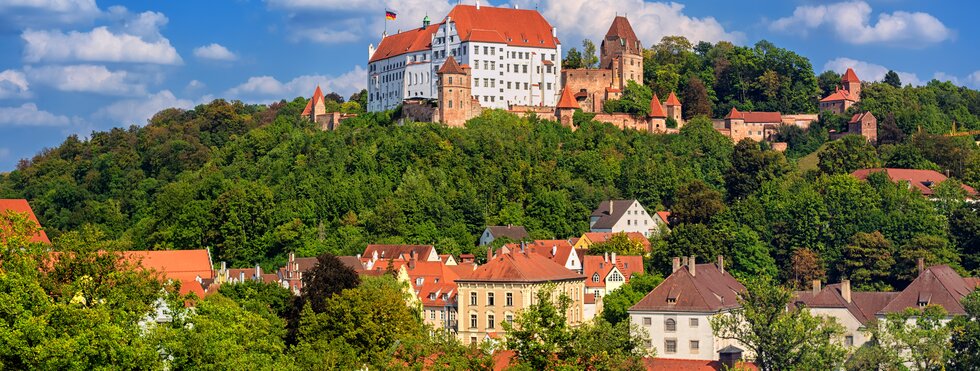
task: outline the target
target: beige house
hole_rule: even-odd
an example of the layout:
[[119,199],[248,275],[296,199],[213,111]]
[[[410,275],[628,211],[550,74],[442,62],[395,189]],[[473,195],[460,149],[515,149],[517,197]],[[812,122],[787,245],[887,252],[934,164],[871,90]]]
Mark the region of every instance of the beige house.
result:
[[459,318],[458,335],[465,344],[474,344],[487,337],[498,337],[506,333],[502,325],[504,321],[513,322],[519,312],[535,302],[538,291],[550,285],[554,285],[555,298],[564,293],[571,298],[572,304],[566,314],[570,324],[576,325],[583,321],[583,299],[585,277],[542,255],[521,249],[512,249],[502,248],[498,253],[488,258],[488,262],[464,277],[455,280],[458,287],[458,314]]

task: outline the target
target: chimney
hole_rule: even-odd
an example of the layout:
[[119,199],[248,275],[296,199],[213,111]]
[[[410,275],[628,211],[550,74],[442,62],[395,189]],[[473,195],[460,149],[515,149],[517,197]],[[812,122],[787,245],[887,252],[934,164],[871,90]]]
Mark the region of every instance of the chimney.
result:
[[847,303],[851,303],[851,292],[850,281],[847,279],[841,281],[841,294],[843,298]]
[[290,251],[288,259],[290,263],[291,262],[295,261],[295,253]]
[[554,27],[552,29],[552,35],[553,37],[557,37],[557,29],[558,28]]
[[613,252],[611,254],[611,262],[614,266],[616,263],[616,254],[617,253]]
[[261,269],[259,265],[260,264],[256,264],[255,269],[255,275],[254,279],[258,281],[261,277]]
[[821,290],[821,281],[818,279],[816,279],[812,281],[812,292],[814,296],[818,295]]
[[244,271],[241,271],[239,275],[239,283],[243,283],[245,280],[245,275]]
[[521,241],[520,246],[520,251],[521,253],[525,253],[526,243],[525,241]]
[[480,1],[478,0],[476,2],[476,9],[479,10],[481,6]]
[[717,267],[722,274],[726,273],[725,272],[724,267],[724,259],[723,255],[718,255],[717,260]]
[[688,269],[690,273],[692,276],[696,276],[696,260],[695,255],[691,255],[689,258],[688,263]]
[[487,255],[487,262],[489,262],[493,257],[493,251],[492,247],[488,246]]
[[556,256],[557,252],[557,245],[553,245],[552,249],[551,254],[553,257]]
[[609,257],[608,252],[604,252],[604,262],[608,262],[609,261]]
[[676,272],[681,266],[680,257],[674,257],[672,260],[672,272]]
[[409,259],[412,261],[416,260],[416,255],[415,250],[411,250],[409,255]]
[[917,274],[921,274],[924,272],[925,268],[924,258],[921,258],[921,257],[917,259]]
[[613,205],[613,200],[609,200],[608,203],[609,203],[608,205],[609,211],[609,215],[612,215],[613,213],[614,208]]

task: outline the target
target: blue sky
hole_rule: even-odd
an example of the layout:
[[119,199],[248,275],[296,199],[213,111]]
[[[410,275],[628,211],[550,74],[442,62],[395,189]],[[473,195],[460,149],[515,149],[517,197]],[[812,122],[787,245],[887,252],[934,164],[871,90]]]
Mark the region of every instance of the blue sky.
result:
[[[12,170],[20,158],[29,158],[43,148],[57,146],[69,134],[87,135],[93,131],[144,123],[154,112],[167,107],[189,108],[218,97],[260,104],[310,94],[316,84],[346,96],[364,87],[368,43],[377,43],[384,26],[384,7],[399,11],[398,20],[387,23],[390,32],[419,26],[424,15],[440,20],[457,1],[425,0],[212,0],[202,1],[0,0],[0,172]],[[582,38],[599,40],[616,14],[627,14],[643,43],[650,46],[665,35],[683,35],[693,40],[728,40],[748,46],[763,38],[810,58],[817,72],[853,67],[862,79],[879,79],[889,69],[899,71],[905,83],[921,84],[935,78],[980,89],[980,49],[978,45],[980,2],[873,0],[836,2],[758,0],[742,2],[697,1],[657,2],[638,0],[511,0],[490,2],[495,5],[539,9],[557,29],[565,50],[580,45]]]

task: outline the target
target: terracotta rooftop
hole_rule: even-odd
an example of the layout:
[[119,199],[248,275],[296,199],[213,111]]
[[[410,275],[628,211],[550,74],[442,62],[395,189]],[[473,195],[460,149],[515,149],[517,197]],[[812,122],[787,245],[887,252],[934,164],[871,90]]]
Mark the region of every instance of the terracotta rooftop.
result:
[[659,211],[655,214],[666,224],[669,225],[669,218],[671,214],[669,211]]
[[734,107],[733,106],[728,115],[725,116],[724,119],[742,119],[744,118],[743,114]]
[[681,106],[681,104],[673,91],[669,94],[667,101],[665,103],[666,106]]
[[556,108],[563,109],[576,109],[580,108],[576,100],[572,95],[571,90],[566,87],[562,89],[561,96],[557,105]]
[[[633,274],[641,274],[644,272],[642,258],[641,256],[614,256],[606,255],[602,256],[596,255],[591,255],[583,257],[583,273],[586,278],[585,287],[605,287],[607,277],[615,267],[624,278],[628,283]],[[593,279],[596,274],[600,277],[598,283]]]
[[437,74],[466,74],[456,61],[453,56],[449,56],[438,71]]
[[591,243],[602,243],[606,242],[615,235],[624,233],[633,241],[638,242],[644,247],[644,251],[650,252],[651,246],[649,239],[641,233],[637,232],[618,232],[614,233],[610,232],[587,232],[583,235],[588,238]]
[[856,101],[856,98],[852,96],[848,91],[837,88],[835,92],[820,100],[820,102],[825,102],[850,101]]
[[947,265],[939,265],[926,268],[918,277],[896,296],[882,309],[877,313],[889,313],[900,312],[908,308],[918,308],[922,306],[935,304],[944,307],[950,315],[960,315],[966,313],[961,303],[962,298],[974,291],[977,286],[977,280],[962,277]]
[[574,250],[573,245],[566,240],[536,240],[531,243],[529,250],[552,260],[564,266],[568,261]]
[[[866,180],[870,174],[874,173],[883,172],[893,181],[904,181],[909,183],[911,187],[917,190],[922,194],[926,196],[930,196],[934,194],[933,187],[946,180],[946,176],[934,170],[910,169],[888,168],[875,168],[871,169],[859,169],[850,174],[859,180]],[[967,193],[970,197],[977,197],[977,191],[968,185],[962,184],[961,186]]]
[[605,36],[606,40],[621,42],[626,47],[626,51],[634,53],[639,53],[640,49],[639,41],[630,23],[626,17],[622,16],[616,16]]
[[478,8],[472,5],[456,5],[447,15],[455,24],[463,42],[468,41],[472,30],[495,31],[500,34],[508,45],[513,46],[548,48],[556,48],[560,41],[552,35],[552,26],[538,11],[531,9],[517,9],[505,7],[482,6]]
[[815,296],[812,290],[804,291],[799,291],[795,293],[794,305],[800,303],[812,308],[840,308],[847,309],[862,325],[875,318],[876,313],[877,313],[899,294],[895,292],[851,292],[851,301],[849,302],[844,298],[842,290],[842,284],[833,284],[824,286]]
[[487,229],[489,229],[494,238],[498,238],[505,237],[510,239],[514,241],[519,241],[530,237],[524,226],[515,226],[509,225],[507,226],[488,226]]
[[[651,371],[719,371],[728,369],[721,361],[715,360],[692,360],[684,359],[654,358],[647,357],[642,360],[646,370]],[[738,362],[733,370],[759,370],[755,364],[747,362]]]
[[744,291],[745,287],[727,272],[722,273],[714,264],[695,264],[695,274],[691,274],[688,266],[684,266],[674,272],[629,310],[631,311],[707,312],[716,312],[738,307],[737,297],[739,293]]
[[667,116],[661,103],[657,95],[655,93],[651,99],[650,106],[650,110],[649,117],[660,118],[666,118]]
[[169,279],[183,281],[193,281],[197,279],[214,279],[214,275],[209,250],[199,249],[201,250],[169,250],[147,251],[122,251],[123,258],[134,262],[139,262],[143,268],[155,270]]
[[742,112],[741,115],[746,123],[766,123],[781,124],[782,120],[782,115],[778,112],[758,112],[751,111],[747,112]]
[[308,102],[302,114],[304,116],[310,115],[313,111],[316,104],[324,99],[321,89],[319,85],[317,85],[312,98]]
[[875,119],[874,115],[869,111],[864,111],[866,112],[857,113],[853,115],[852,116],[848,123],[851,124],[860,122],[865,116],[869,116],[873,119]]
[[459,278],[456,282],[515,282],[534,283],[575,280],[582,280],[586,278],[539,254],[514,250],[507,253],[502,250],[491,258],[487,263],[479,267],[468,276]]
[[425,260],[431,255],[434,250],[433,245],[397,245],[375,244],[368,244],[360,259],[371,259],[376,251],[380,260],[397,259],[407,259],[413,251],[417,260]]
[[628,200],[613,200],[601,201],[596,209],[592,212],[591,217],[596,217],[600,218],[592,225],[592,229],[605,229],[612,228],[626,213],[629,207],[635,202],[638,202],[634,199],[630,199]]
[[[0,213],[8,211],[12,211],[17,213],[26,214],[28,219],[36,223],[38,227],[42,227],[27,200],[23,199],[0,199]],[[37,235],[32,238],[30,242],[38,242],[47,244],[51,243],[44,231],[40,230]]]
[[417,52],[431,49],[431,39],[433,34],[438,30],[442,23],[423,28],[419,28],[388,36],[382,39],[374,53],[368,62],[373,62],[409,53]]
[[859,78],[856,75],[852,68],[848,68],[843,76],[841,81],[845,83],[850,82],[860,82]]

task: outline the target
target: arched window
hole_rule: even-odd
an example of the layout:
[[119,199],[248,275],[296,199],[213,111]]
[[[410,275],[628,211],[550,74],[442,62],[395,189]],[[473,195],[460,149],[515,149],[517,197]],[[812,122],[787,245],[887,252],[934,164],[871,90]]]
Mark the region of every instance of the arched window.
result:
[[594,273],[592,278],[593,282],[600,282],[600,275],[599,277],[598,273]]
[[676,331],[676,322],[673,318],[669,318],[665,320],[665,331],[669,332],[673,332]]

